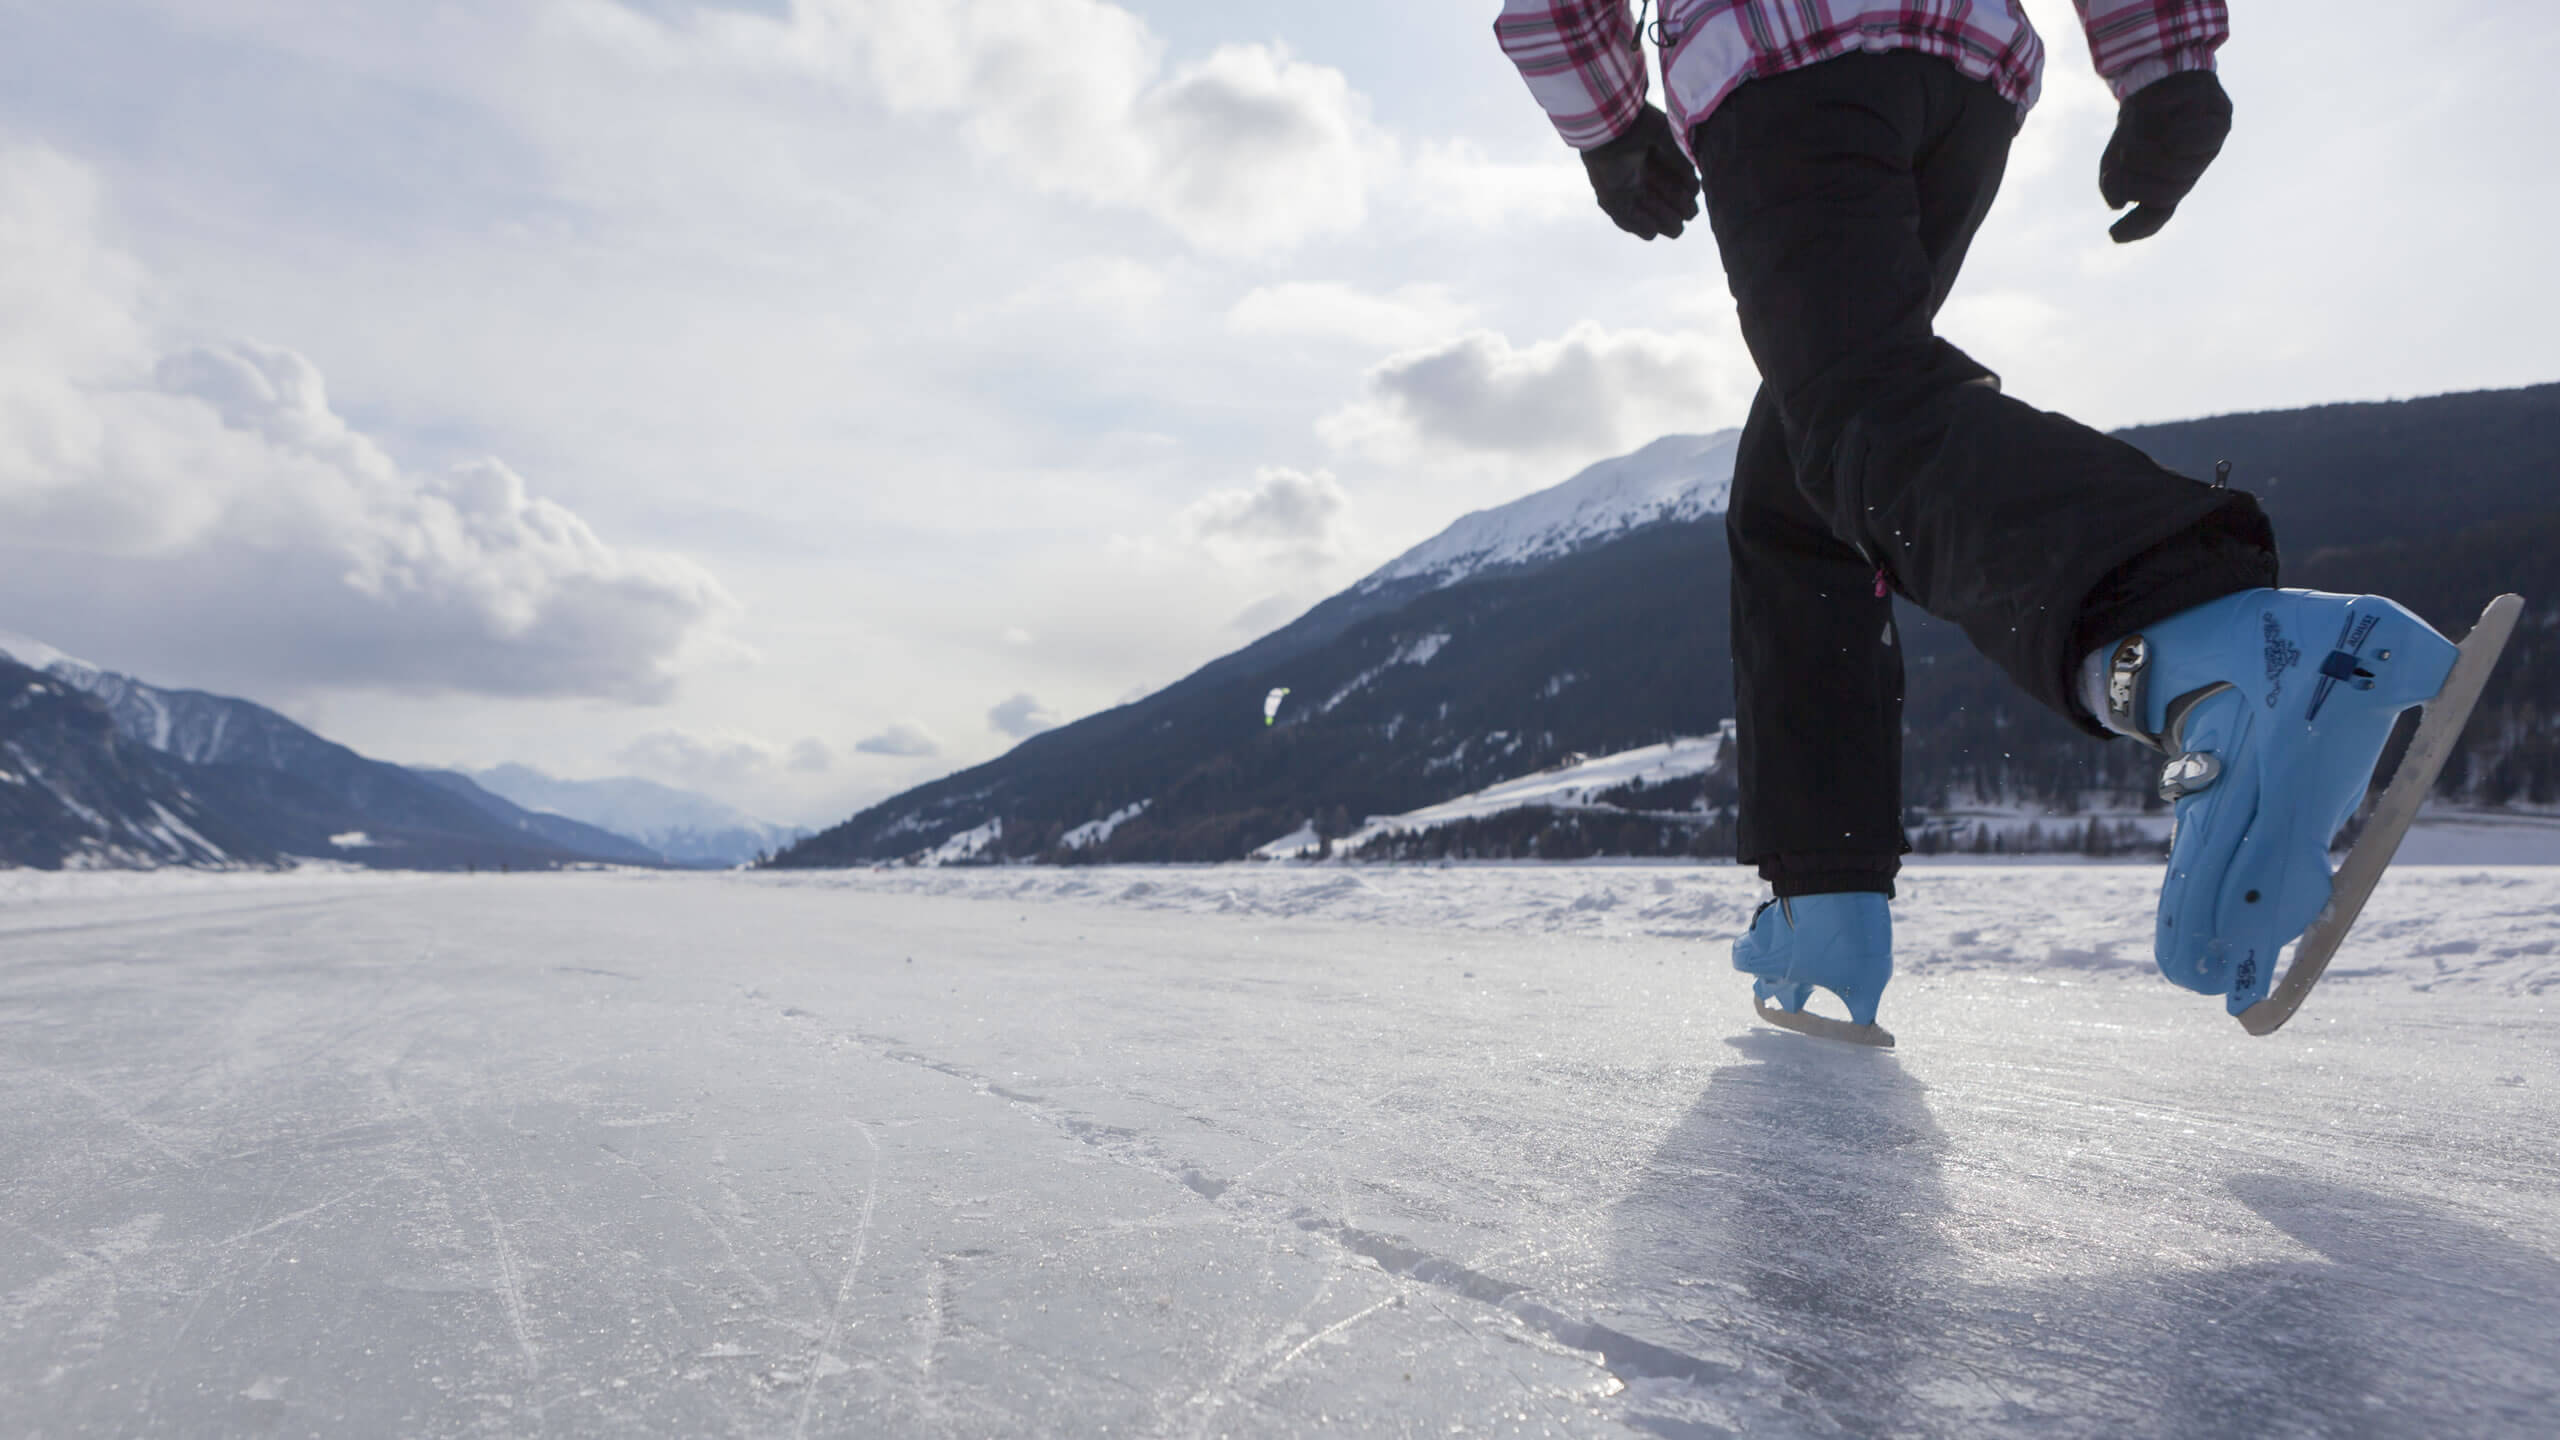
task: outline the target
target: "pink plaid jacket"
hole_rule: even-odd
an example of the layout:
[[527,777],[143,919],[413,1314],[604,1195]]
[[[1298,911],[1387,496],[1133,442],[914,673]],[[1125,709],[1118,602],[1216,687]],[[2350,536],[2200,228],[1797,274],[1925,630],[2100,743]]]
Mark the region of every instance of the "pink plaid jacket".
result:
[[[2016,0],[1660,0],[1661,18],[1651,28],[1662,53],[1670,116],[1682,141],[1738,85],[1860,50],[1912,49],[1943,57],[1969,77],[1988,80],[2024,111],[2034,103],[2040,84],[2043,45]],[[1507,0],[1494,26],[1499,40],[1568,144],[1588,150],[1623,132],[1645,102],[1649,83],[1627,0]],[[2225,0],[2075,0],[2097,68],[2119,98],[2175,71],[2214,68],[2214,50],[2229,36]]]

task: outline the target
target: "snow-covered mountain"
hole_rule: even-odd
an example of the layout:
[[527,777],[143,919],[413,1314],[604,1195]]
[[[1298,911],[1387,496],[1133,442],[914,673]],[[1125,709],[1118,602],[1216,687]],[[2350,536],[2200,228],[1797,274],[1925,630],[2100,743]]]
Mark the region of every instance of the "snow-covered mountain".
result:
[[1725,510],[1740,430],[1728,429],[1707,435],[1668,435],[1632,453],[1593,464],[1566,481],[1504,505],[1469,513],[1355,584],[1354,593],[1374,592],[1403,581],[1419,579],[1443,588],[1484,572],[1554,559],[1659,522],[1696,520]]
[[[391,868],[544,867],[592,859],[637,864],[662,863],[649,847],[572,819],[526,811],[456,775],[433,776],[365,757],[253,702],[206,692],[165,688],[86,662],[30,637],[0,631],[0,658],[14,659],[98,707],[122,742],[162,757],[160,767],[242,841],[216,847],[235,857],[276,853],[334,858]],[[127,849],[118,863],[214,863],[183,845],[166,853]]]
[[644,844],[673,863],[690,866],[726,866],[740,864],[793,843],[807,832],[766,822],[709,797],[634,777],[563,781],[526,766],[509,764],[467,773],[480,787],[527,809],[567,817]]
[[[1342,592],[1283,629],[1141,700],[1040,735],[1000,759],[902,794],[778,855],[778,865],[831,865],[941,855],[944,841],[983,834],[966,859],[1185,860],[1237,858],[1315,817],[1315,838],[1347,836],[1361,815],[1406,812],[1553,764],[1571,752],[1614,753],[1713,731],[1730,711],[1721,540],[1712,511],[1682,520],[1679,499],[1656,490],[1626,505],[1558,503],[1549,526],[1484,520],[1369,589]],[[1696,826],[1675,835],[1647,821],[1647,853],[1696,853]],[[1264,698],[1278,686],[1291,690],[1273,726],[1263,726]]]
[[123,736],[193,764],[236,763],[283,771],[303,766],[339,747],[273,711],[249,702],[199,691],[164,689],[66,654],[35,638],[0,631],[0,652],[94,696],[106,706]]
[[[970,835],[969,860],[1052,853],[1062,858],[1232,859],[1318,814],[1309,836],[1343,836],[1356,804],[1371,812],[1404,811],[1541,767],[1574,750],[1611,753],[1708,732],[1730,711],[1724,654],[1722,543],[1714,528],[1727,500],[1739,431],[1667,436],[1513,502],[1467,514],[1294,621],[1140,701],[1044,734],[996,761],[894,798],[778,856],[790,866],[943,855],[944,841]],[[1293,689],[1276,727],[1245,736],[1230,727],[1236,715],[1259,721],[1262,698],[1276,685]],[[1697,837],[1666,841],[1685,851]]]
[[[0,655],[0,866],[45,869],[265,863],[274,860],[274,851],[231,825],[188,784],[187,766],[121,735],[101,702],[67,682]],[[30,653],[60,658],[30,646]]]

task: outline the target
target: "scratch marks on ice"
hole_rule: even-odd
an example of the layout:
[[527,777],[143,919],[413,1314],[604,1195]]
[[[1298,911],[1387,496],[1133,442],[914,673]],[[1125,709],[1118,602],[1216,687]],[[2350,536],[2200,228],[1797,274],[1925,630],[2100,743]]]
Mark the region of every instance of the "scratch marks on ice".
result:
[[[1530,1334],[1559,1347],[1592,1357],[1622,1385],[1650,1382],[1710,1387],[1742,1379],[1742,1367],[1681,1352],[1558,1310],[1536,1298],[1527,1286],[1507,1281],[1385,1235],[1348,1224],[1208,1173],[1199,1165],[1167,1153],[1154,1139],[1132,1128],[1093,1122],[1038,1094],[1000,1084],[957,1063],[923,1054],[889,1037],[857,1034],[849,1037],[883,1058],[951,1076],[1123,1164],[1158,1176],[1219,1209],[1237,1224],[1291,1228],[1327,1239],[1399,1281],[1424,1286],[1494,1310]],[[1268,1365],[1264,1379],[1372,1315],[1406,1303],[1401,1291],[1297,1340]],[[874,1150],[872,1187],[877,1196],[877,1140],[864,1130]],[[863,1226],[867,1230],[872,1200],[866,1197]]]
[[794,1429],[795,1438],[806,1435],[819,1381],[848,1367],[833,1354],[841,1332],[843,1313],[866,1255],[877,1205],[881,1165],[881,1147],[870,1126],[862,1125],[857,1128],[868,1147],[870,1163],[865,1196],[842,1275],[823,1331],[811,1353],[808,1375]]

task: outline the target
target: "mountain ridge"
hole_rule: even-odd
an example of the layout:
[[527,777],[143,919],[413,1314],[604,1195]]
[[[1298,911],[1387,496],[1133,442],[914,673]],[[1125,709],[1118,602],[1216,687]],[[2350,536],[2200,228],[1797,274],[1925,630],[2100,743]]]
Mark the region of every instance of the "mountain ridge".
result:
[[1353,592],[1375,592],[1401,580],[1425,579],[1442,588],[1492,570],[1540,563],[1653,523],[1699,519],[1725,511],[1740,430],[1728,429],[1704,435],[1670,434],[1630,453],[1591,464],[1566,480],[1503,505],[1468,513],[1352,585]]
[[[1319,837],[1347,834],[1360,817],[1405,811],[1479,787],[1490,753],[1519,775],[1574,751],[1599,752],[1711,731],[1731,710],[1722,517],[1704,502],[1640,524],[1599,526],[1587,544],[1487,517],[1578,514],[1561,491],[1646,455],[1639,450],[1512,504],[1466,517],[1285,625],[1147,697],[1039,734],[999,757],[882,800],[774,858],[783,867],[870,863],[912,856],[999,821],[979,859],[1232,859],[1306,825]],[[2481,519],[2558,513],[2548,481],[2560,468],[2560,384],[2185,421],[2121,432],[2182,472],[2203,475],[2224,455],[2274,514],[2294,569],[2344,587],[2362,565],[2426,588],[2426,556],[2382,568],[2380,540],[2440,547]],[[2137,806],[2151,788],[2148,763],[2125,746],[2105,747],[2020,698],[1952,627],[1898,605],[1910,692],[1906,798],[1913,806],[2012,795],[2072,816],[2089,796]],[[2493,524],[2466,583],[2521,585],[2542,563],[2501,542]],[[2516,774],[2539,773],[2530,684],[2501,713],[2527,737],[2495,763]],[[1058,837],[1144,801],[1146,808],[1095,844],[1061,847]],[[1695,466],[1731,433],[1664,438]],[[1261,696],[1280,684],[1293,690],[1275,725],[1259,725]],[[2415,456],[2430,465],[2423,487],[2407,473]],[[2429,615],[2457,633],[2469,614]],[[2529,592],[2560,602],[2560,579]]]
[[0,658],[40,658],[44,665],[23,667],[85,694],[101,709],[118,739],[166,758],[178,785],[211,811],[254,853],[330,858],[389,868],[546,867],[585,862],[658,865],[662,859],[642,844],[560,817],[535,815],[463,781],[463,787],[362,755],[254,702],[198,690],[161,687],[79,659],[29,637],[0,631]]
[[0,653],[0,865],[48,869],[180,865],[228,867],[270,865],[279,858],[271,848],[231,824],[189,784],[188,766],[120,734],[104,704],[71,684]]

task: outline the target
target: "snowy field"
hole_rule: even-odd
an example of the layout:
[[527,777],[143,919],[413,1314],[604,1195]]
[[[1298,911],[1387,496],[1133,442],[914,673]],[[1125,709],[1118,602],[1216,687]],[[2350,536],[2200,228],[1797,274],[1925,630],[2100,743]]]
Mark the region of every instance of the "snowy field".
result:
[[2560,869],[2431,867],[2396,870],[2304,1015],[2264,1041],[2149,973],[2147,866],[1917,867],[1896,910],[1904,968],[1884,1006],[1901,1051],[1861,1051],[1753,1027],[1723,953],[1756,888],[1730,866],[1347,867],[444,877],[0,875],[0,1431],[12,1435],[1797,1435],[2550,1435],[2560,1398]]

